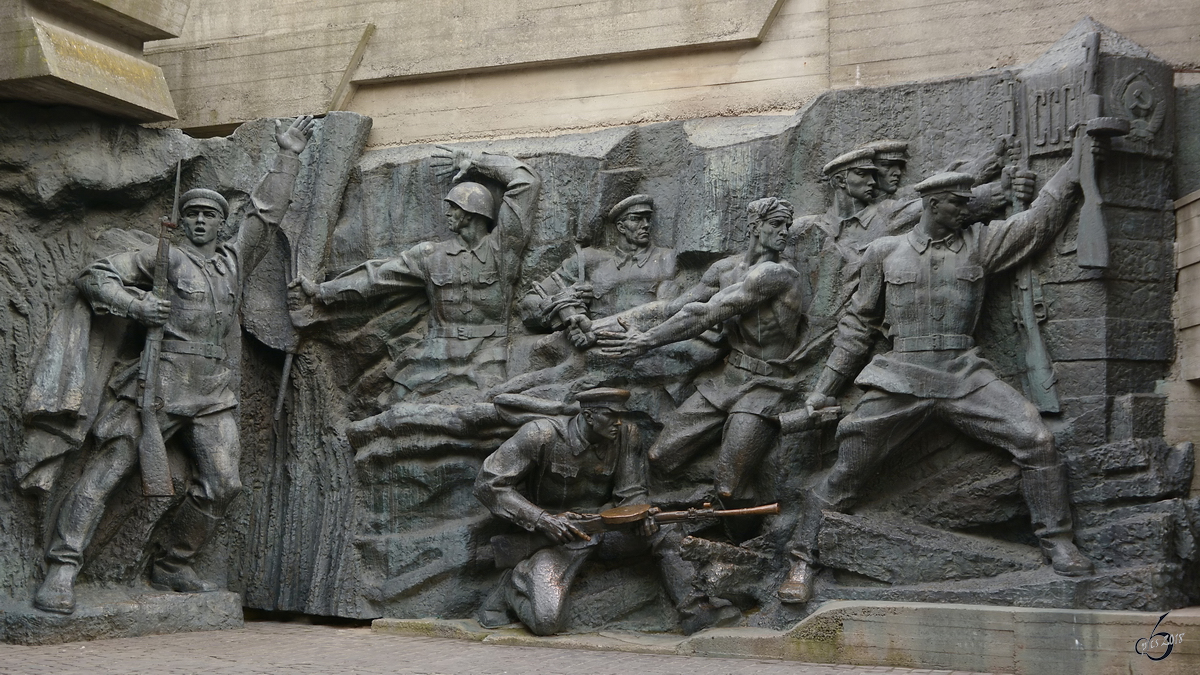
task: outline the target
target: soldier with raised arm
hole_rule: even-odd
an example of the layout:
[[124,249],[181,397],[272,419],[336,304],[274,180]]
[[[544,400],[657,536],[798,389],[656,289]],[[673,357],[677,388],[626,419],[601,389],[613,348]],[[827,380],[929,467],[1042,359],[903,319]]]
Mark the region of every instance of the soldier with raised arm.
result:
[[[1077,152],[1045,185],[1029,210],[1001,222],[968,224],[968,207],[974,175],[950,172],[936,175],[916,185],[924,207],[919,225],[907,234],[881,238],[867,247],[850,310],[840,322],[834,350],[807,405],[817,409],[833,404],[833,398],[857,372],[856,384],[867,391],[856,409],[838,425],[838,462],[810,494],[793,540],[795,561],[778,595],[785,602],[805,602],[811,598],[817,539],[824,510],[841,511],[851,506],[882,461],[920,430],[927,420],[940,420],[967,435],[1007,451],[1021,469],[1023,491],[1042,550],[1058,574],[1070,576],[1089,574],[1093,564],[1075,548],[1065,468],[1052,436],[1033,404],[999,378],[976,351],[973,335],[983,306],[986,277],[1015,267],[1042,249],[1065,224],[1079,187]],[[892,351],[877,355],[862,368],[880,325],[892,341]]]
[[601,353],[615,357],[634,357],[657,347],[699,336],[713,325],[723,324],[732,349],[719,373],[697,384],[697,391],[669,416],[662,432],[648,453],[652,467],[671,472],[696,455],[710,441],[721,439],[715,484],[719,497],[741,501],[752,498],[754,471],[778,434],[777,414],[795,389],[796,350],[807,294],[805,278],[784,255],[793,214],[791,203],[774,197],[753,201],[748,207],[749,246],[747,252],[713,263],[698,286],[680,298],[691,300],[664,322],[647,331],[599,332]]
[[[156,414],[163,438],[180,437],[193,465],[194,475],[182,504],[169,516],[164,547],[151,566],[150,581],[157,588],[182,592],[215,591],[217,586],[198,577],[191,565],[222,519],[229,502],[240,493],[237,380],[227,361],[224,343],[237,326],[244,281],[267,252],[272,233],[284,216],[313,124],[312,117],[300,117],[285,130],[277,123],[276,138],[280,149],[273,167],[251,195],[248,211],[233,239],[219,243],[216,238],[229,213],[229,204],[220,193],[205,189],[188,190],[179,200],[184,241],[168,249],[165,298],[149,293],[155,277],[157,246],[116,255],[92,263],[75,282],[94,313],[120,316],[148,326],[161,326],[163,335],[155,392],[160,403]],[[91,431],[98,449],[65,497],[51,531],[46,576],[36,593],[32,604],[40,610],[66,614],[75,611],[74,585],[84,554],[113,492],[138,466],[138,440],[143,432],[137,404],[139,363],[135,359],[124,367],[117,365]]]
[[[294,306],[308,297],[320,305],[385,296],[426,296],[430,303],[429,329],[424,342],[400,356],[387,372],[394,384],[392,401],[408,401],[462,386],[485,390],[506,380],[508,322],[522,257],[532,229],[532,219],[542,181],[527,164],[507,155],[477,154],[461,149],[442,148],[434,159],[457,172],[453,179],[458,182],[444,197],[445,215],[454,237],[443,241],[419,243],[395,258],[370,260],[320,285],[301,278],[293,284],[304,293],[299,298],[293,293]],[[473,173],[506,186],[498,211],[491,193],[483,183],[462,180]]]

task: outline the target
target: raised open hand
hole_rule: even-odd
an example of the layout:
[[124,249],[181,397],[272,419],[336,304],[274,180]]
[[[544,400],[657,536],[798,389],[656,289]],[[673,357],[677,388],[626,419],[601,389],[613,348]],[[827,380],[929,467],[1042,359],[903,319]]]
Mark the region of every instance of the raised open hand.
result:
[[437,150],[432,155],[431,164],[436,167],[435,170],[439,176],[453,175],[452,182],[458,182],[464,179],[473,165],[474,156],[472,152],[468,150],[441,145],[436,145]]
[[295,119],[287,129],[283,129],[282,120],[275,120],[276,139],[280,148],[299,154],[305,149],[312,134],[315,122],[311,115],[304,115]]

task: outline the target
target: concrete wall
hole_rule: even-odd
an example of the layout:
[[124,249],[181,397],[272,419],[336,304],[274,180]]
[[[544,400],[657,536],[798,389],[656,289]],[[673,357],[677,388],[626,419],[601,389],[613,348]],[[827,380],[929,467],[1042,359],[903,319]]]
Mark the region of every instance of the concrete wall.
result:
[[222,134],[235,123],[256,117],[347,109],[375,118],[370,147],[469,138],[524,135],[660,120],[795,110],[825,89],[939,78],[1030,62],[1080,19],[1089,14],[1145,46],[1180,70],[1200,68],[1200,4],[1195,0],[1144,0],[1135,7],[1109,0],[892,0],[658,0],[652,4],[631,0],[533,0],[497,6],[460,0],[341,0],[319,3],[298,0],[246,3],[235,0],[193,0],[182,37],[149,45],[146,56],[163,67],[178,105],[181,127]]

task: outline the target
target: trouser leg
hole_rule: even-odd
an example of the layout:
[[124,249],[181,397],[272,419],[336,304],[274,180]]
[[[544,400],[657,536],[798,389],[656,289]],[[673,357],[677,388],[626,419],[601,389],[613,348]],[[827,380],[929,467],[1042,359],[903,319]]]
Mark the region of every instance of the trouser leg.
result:
[[859,498],[862,485],[874,475],[879,465],[915,433],[928,417],[935,401],[904,394],[896,394],[873,390],[864,396],[855,410],[839,424],[837,431],[838,457],[833,468],[815,490],[818,497],[829,505],[830,510],[846,510]]
[[1030,512],[1034,532],[1039,538],[1042,549],[1057,573],[1069,576],[1085,575],[1092,571],[1093,565],[1074,545],[1066,470],[1054,446],[1053,437],[1034,405],[1012,387],[1000,381],[993,382],[961,399],[944,401],[939,408],[939,415],[963,433],[1007,451],[1021,469],[1023,493]]
[[137,463],[137,449],[135,440],[128,437],[119,437],[105,442],[98,453],[91,458],[78,481],[73,485],[63,501],[52,531],[51,540],[46,557],[49,562],[80,566],[83,553],[89,543],[104,512],[108,499],[123,480],[132,473]]
[[648,452],[649,461],[652,469],[664,472],[672,472],[692,458],[719,435],[727,417],[725,412],[717,408],[700,393],[695,393],[668,417],[663,430]]
[[939,408],[939,417],[966,435],[1007,451],[1022,471],[1023,492],[1033,520],[1036,535],[1043,537],[1072,532],[1072,525],[1065,470],[1054,444],[1053,437],[1035,407],[1019,392],[1002,381],[995,381],[965,397],[943,402]]
[[569,548],[562,546],[553,546],[539,551],[515,567],[512,571],[507,592],[507,603],[519,620],[535,635],[552,635],[562,630],[565,619],[567,601],[573,581],[595,547]]
[[735,412],[730,414],[724,428],[716,470],[716,488],[719,497],[746,500],[753,497],[754,479],[762,459],[778,436],[778,425],[761,416],[742,412]]
[[824,511],[841,511],[850,507],[858,498],[862,484],[873,475],[880,463],[911,436],[928,416],[932,402],[912,396],[871,391],[861,400],[857,409],[840,423],[837,432],[838,458],[831,472],[812,490],[808,492],[790,538],[790,547],[793,560],[787,576],[777,592],[781,601],[787,603],[804,603],[811,599],[819,537]]
[[156,562],[157,567],[173,572],[190,564],[212,535],[223,516],[228,505],[241,491],[238,467],[240,456],[240,444],[236,420],[232,409],[194,419],[189,430],[190,449],[196,468],[196,474],[184,501],[174,513],[166,531],[163,554]]

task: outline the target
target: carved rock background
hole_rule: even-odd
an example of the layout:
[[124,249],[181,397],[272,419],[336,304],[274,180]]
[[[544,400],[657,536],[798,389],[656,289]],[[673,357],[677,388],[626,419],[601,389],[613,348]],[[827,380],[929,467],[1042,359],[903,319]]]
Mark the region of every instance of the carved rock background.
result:
[[[370,121],[344,112],[323,119],[305,160],[286,228],[289,237],[256,274],[246,300],[247,332],[235,350],[242,362],[243,496],[234,503],[219,542],[203,555],[200,572],[241,592],[248,607],[351,617],[469,616],[496,578],[487,539],[502,528],[470,495],[480,458],[504,439],[499,434],[462,440],[424,433],[350,444],[345,424],[377,412],[387,383],[381,369],[392,350],[423,335],[422,302],[354,307],[299,346],[282,421],[272,424],[286,347],[297,342],[277,316],[289,266],[314,276],[335,274],[367,258],[393,256],[420,240],[448,238],[440,205],[450,182],[433,173],[428,145],[379,150],[359,157]],[[842,556],[824,578],[820,597],[907,599],[1132,609],[1174,608],[1196,597],[1196,502],[1189,499],[1192,450],[1163,444],[1161,402],[1154,389],[1172,360],[1173,224],[1167,197],[1200,187],[1200,92],[1180,88],[1150,152],[1116,153],[1105,171],[1114,265],[1105,275],[1078,269],[1071,253],[1071,230],[1036,262],[1052,315],[1045,329],[1066,410],[1051,423],[1071,470],[1081,546],[1097,560],[1101,574],[1082,583],[1037,570],[1015,471],[1006,457],[933,429],[890,466],[872,499],[839,521],[830,550]],[[1005,71],[938,82],[828,92],[795,115],[693,120],[553,137],[465,143],[463,147],[522,156],[545,180],[535,230],[523,265],[521,290],[571,255],[577,237],[603,242],[602,213],[634,190],[655,196],[655,244],[677,248],[685,272],[695,279],[711,261],[743,248],[745,204],[768,194],[791,199],[798,215],[825,211],[828,189],[818,180],[822,164],[849,148],[881,137],[911,140],[906,186],[954,161],[983,154],[1004,130]],[[173,161],[185,158],[185,183],[217,187],[238,206],[271,157],[270,122],[248,124],[228,139],[193,140],[176,132],[144,130],[75,111],[3,103],[0,107],[0,453],[0,592],[27,599],[38,577],[44,503],[17,491],[10,468],[23,438],[20,413],[31,364],[63,292],[110,227],[151,230],[170,205]],[[594,568],[576,590],[576,627],[601,624],[666,629],[673,620],[646,564]],[[141,543],[163,505],[145,505],[133,486],[117,497],[90,552],[84,581],[126,583],[140,578],[146,562]],[[794,436],[783,439],[764,464],[765,491],[793,506],[807,473],[830,463],[830,438],[813,454]],[[1009,278],[994,280],[978,339],[1001,375],[1015,382],[1021,367],[1009,306]],[[1110,81],[1136,60],[1157,78],[1162,67],[1113,34],[1104,33],[1104,65]],[[703,496],[711,467],[703,458],[658,490],[677,499]],[[801,615],[771,604],[772,581],[746,592],[744,578],[737,592],[765,605],[757,620],[773,626]],[[526,369],[535,335],[514,338],[509,370]],[[660,419],[686,391],[643,401],[650,418]],[[1063,157],[1036,158],[1034,169],[1046,177]],[[791,513],[757,542],[768,550]],[[729,570],[745,563],[728,551],[718,555]],[[589,600],[615,608],[611,613],[583,611]],[[879,545],[863,558],[856,536]],[[471,400],[472,392],[454,392],[445,400]],[[896,576],[913,555],[923,562]],[[1063,57],[1056,46],[1043,66]],[[895,533],[882,544],[877,530]]]

